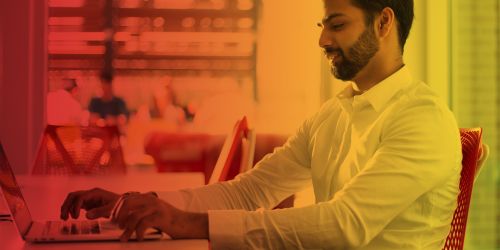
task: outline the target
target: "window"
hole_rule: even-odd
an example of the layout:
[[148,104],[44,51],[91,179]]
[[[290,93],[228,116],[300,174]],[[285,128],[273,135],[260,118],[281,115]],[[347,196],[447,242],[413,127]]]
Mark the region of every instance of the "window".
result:
[[87,108],[90,98],[97,94],[100,71],[113,71],[116,94],[125,100],[129,109],[134,113],[142,108],[150,109],[151,116],[163,118],[161,105],[165,100],[165,87],[175,94],[175,104],[183,108],[188,121],[192,119],[196,108],[201,109],[202,101],[212,96],[230,93],[237,93],[250,102],[258,101],[256,74],[257,46],[256,37],[259,0],[189,0],[181,1],[159,0],[153,1],[131,0],[70,0],[49,0],[49,15],[48,19],[49,39],[48,49],[49,55],[49,91],[60,89],[64,78],[76,79],[80,88],[78,98],[83,108]]
[[483,141],[490,146],[490,155],[475,184],[473,192],[467,227],[466,244],[465,249],[498,249],[500,245],[500,235],[498,225],[500,218],[500,184],[498,172],[499,162],[498,156],[500,151],[499,143],[500,115],[500,74],[499,70],[500,46],[499,28],[500,0],[483,0],[479,1],[463,0],[450,0],[451,10],[451,90],[452,107],[460,127],[480,127],[484,128]]

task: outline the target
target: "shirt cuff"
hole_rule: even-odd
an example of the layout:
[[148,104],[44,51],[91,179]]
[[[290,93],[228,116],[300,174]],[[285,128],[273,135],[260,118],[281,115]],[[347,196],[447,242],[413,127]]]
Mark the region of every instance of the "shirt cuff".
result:
[[156,192],[159,198],[160,199],[164,201],[177,208],[178,209],[185,210],[186,204],[186,203],[182,194],[180,191],[171,191],[165,192]]
[[209,237],[210,241],[211,249],[215,250],[238,249],[244,249],[244,218],[246,211],[242,210],[208,210],[209,226]]

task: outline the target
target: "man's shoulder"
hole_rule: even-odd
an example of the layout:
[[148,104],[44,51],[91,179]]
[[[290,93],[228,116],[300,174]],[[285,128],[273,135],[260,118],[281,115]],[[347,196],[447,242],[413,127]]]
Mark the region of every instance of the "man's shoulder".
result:
[[442,97],[437,94],[433,89],[423,82],[419,81],[421,82],[416,82],[408,87],[405,91],[401,91],[399,95],[396,96],[394,105],[398,108],[395,109],[399,112],[409,109],[418,108],[441,113],[451,113],[451,112],[447,104]]
[[94,96],[94,98],[93,96],[90,100],[90,102],[102,102],[102,99],[99,97]]
[[112,100],[113,103],[121,105],[125,104],[125,100],[124,102],[123,98],[116,96],[114,96]]
[[334,96],[323,103],[319,109],[317,113],[317,114],[321,115],[328,114],[334,112],[340,112],[341,110],[340,103],[338,98]]
[[[323,124],[328,121],[328,123],[336,123],[341,117],[342,109],[339,102],[338,98],[334,97],[328,100],[322,104],[318,111],[306,120],[305,123],[310,130],[315,130],[319,128]],[[331,120],[332,117],[336,119]]]
[[451,130],[458,130],[458,128],[455,117],[445,101],[434,91],[429,86],[422,82],[413,84],[403,91],[396,95],[385,115],[384,124],[388,127],[392,129],[395,127],[409,127],[421,130],[434,130],[438,131]]

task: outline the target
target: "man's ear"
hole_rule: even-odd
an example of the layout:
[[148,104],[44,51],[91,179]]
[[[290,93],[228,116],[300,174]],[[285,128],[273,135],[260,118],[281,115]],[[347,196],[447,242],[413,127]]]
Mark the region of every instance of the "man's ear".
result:
[[377,19],[377,23],[378,27],[376,27],[380,38],[383,38],[387,36],[393,28],[395,23],[395,16],[394,12],[391,8],[387,7],[381,11],[381,12]]

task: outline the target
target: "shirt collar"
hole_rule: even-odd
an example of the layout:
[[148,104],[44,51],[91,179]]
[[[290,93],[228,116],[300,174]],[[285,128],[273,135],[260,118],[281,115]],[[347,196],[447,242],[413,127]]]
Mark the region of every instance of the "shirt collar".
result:
[[344,87],[342,91],[339,92],[336,96],[340,103],[345,112],[352,113],[352,102],[353,98],[354,90],[352,83]]
[[[411,74],[406,66],[403,67],[367,91],[360,95],[356,96],[356,101],[362,103],[369,103],[373,107],[376,112],[380,112],[392,98],[396,93],[410,84],[411,84],[413,78],[412,78]],[[354,84],[356,83],[351,83],[342,90],[336,97],[341,100],[350,99],[354,98],[354,90],[357,88]]]

